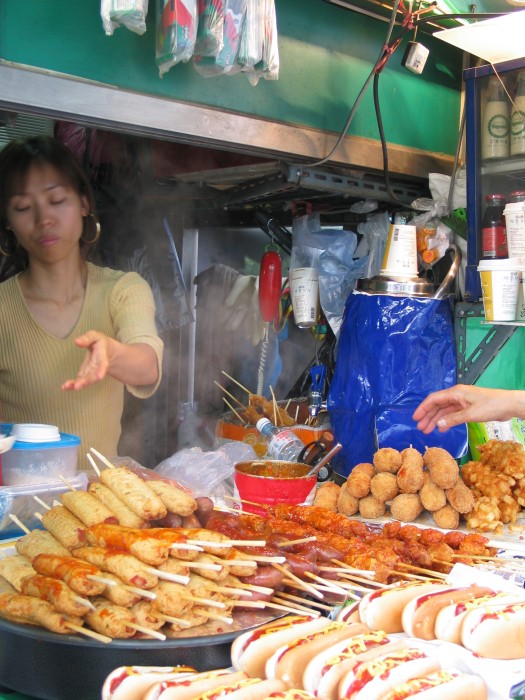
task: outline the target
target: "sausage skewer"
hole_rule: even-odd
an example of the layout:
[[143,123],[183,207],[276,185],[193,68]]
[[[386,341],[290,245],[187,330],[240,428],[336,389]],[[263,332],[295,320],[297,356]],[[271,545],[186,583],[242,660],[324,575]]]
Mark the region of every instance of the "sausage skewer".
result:
[[[117,517],[118,523],[123,526],[141,529],[147,526],[147,522],[137,515],[106,486],[99,482],[94,482],[89,485],[88,490],[91,494],[105,505]],[[87,457],[92,459],[88,453]]]

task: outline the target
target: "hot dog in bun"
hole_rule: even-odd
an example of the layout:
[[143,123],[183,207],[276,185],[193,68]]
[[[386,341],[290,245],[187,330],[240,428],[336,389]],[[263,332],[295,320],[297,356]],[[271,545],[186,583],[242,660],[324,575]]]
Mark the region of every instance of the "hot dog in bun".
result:
[[382,631],[371,631],[356,636],[332,646],[318,654],[307,665],[303,675],[303,687],[307,690],[315,693],[324,700],[338,700],[338,686],[342,677],[361,660],[370,660],[384,652],[402,648],[406,643],[402,640],[391,641],[389,637]]
[[196,669],[184,666],[176,667],[161,667],[128,666],[117,668],[108,675],[102,687],[102,700],[141,700],[146,690],[156,683],[166,680],[184,678],[197,673]]
[[464,618],[461,633],[462,642],[465,647],[480,657],[498,659],[519,659],[525,657],[525,601],[508,605],[502,608],[494,609],[480,608],[469,611]]
[[402,613],[404,608],[412,599],[431,591],[445,589],[446,585],[436,582],[417,582],[415,583],[402,583],[368,593],[361,600],[359,604],[359,613],[361,621],[371,629],[382,630],[388,633],[403,632],[402,619]]
[[[282,691],[284,688],[284,684],[277,680],[268,680],[249,678],[240,681],[221,686],[213,690],[208,691],[193,697],[193,700],[223,700],[227,696],[228,700],[264,700],[273,693]],[[165,700],[161,695],[160,700]],[[175,696],[172,700],[177,700]]]
[[345,623],[336,621],[331,623],[323,629],[306,636],[301,636],[276,650],[268,660],[265,669],[266,678],[276,678],[284,682],[287,688],[301,688],[304,669],[310,660],[325,649],[337,643],[367,631],[366,627],[359,623]]
[[188,676],[160,681],[151,685],[145,694],[140,697],[144,700],[191,700],[196,696],[204,692],[210,691],[228,684],[231,684],[247,678],[246,674],[239,672],[231,672],[227,669],[220,669],[212,671],[199,673]]
[[420,700],[457,700],[467,699],[472,700],[486,700],[487,696],[486,686],[481,678],[475,675],[462,673],[454,670],[443,670],[403,682],[393,687],[385,694],[381,696],[381,700],[404,700],[408,698],[415,698]]
[[478,598],[493,593],[492,589],[479,587],[475,584],[467,587],[455,588],[451,587],[438,591],[431,591],[412,599],[404,608],[402,614],[402,623],[404,631],[408,636],[428,640],[436,639],[435,630],[436,619],[440,610],[449,605]]
[[379,655],[375,659],[358,661],[354,667],[341,678],[338,691],[340,700],[381,700],[386,692],[400,683],[440,670],[440,664],[437,660],[427,656],[421,649],[406,647]]
[[233,641],[231,649],[231,661],[234,669],[245,672],[248,676],[258,678],[264,677],[266,662],[276,650],[302,635],[312,634],[329,626],[330,622],[327,618],[321,617],[315,618],[303,615],[289,615],[281,620],[269,623],[243,633]]

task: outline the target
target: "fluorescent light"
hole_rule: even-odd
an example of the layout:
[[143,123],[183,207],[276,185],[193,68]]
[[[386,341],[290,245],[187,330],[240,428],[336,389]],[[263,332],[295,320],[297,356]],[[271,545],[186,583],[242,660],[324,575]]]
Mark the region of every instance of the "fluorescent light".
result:
[[495,63],[525,57],[525,10],[511,12],[501,16],[477,22],[464,26],[435,32],[433,36],[438,38],[482,59],[491,63]]

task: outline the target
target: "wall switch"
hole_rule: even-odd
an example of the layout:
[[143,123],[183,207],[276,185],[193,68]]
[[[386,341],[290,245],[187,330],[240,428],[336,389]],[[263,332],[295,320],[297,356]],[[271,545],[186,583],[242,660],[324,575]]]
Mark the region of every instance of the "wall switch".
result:
[[409,70],[417,74],[421,74],[425,66],[430,50],[418,42],[413,41],[408,43],[404,56],[401,63],[405,67]]

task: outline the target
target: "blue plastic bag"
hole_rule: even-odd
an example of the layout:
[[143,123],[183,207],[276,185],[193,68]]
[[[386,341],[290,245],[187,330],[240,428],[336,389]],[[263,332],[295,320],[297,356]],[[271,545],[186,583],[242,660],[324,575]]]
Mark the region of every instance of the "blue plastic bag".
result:
[[374,452],[382,446],[402,450],[410,445],[421,452],[431,446],[441,446],[458,459],[467,450],[467,432],[465,426],[459,426],[441,434],[437,429],[427,436],[418,430],[412,416],[416,407],[431,392],[456,384],[456,358],[451,301],[353,293],[347,299],[338,345],[335,369],[328,396],[328,408],[335,439],[343,444],[343,449],[333,461],[337,472],[346,477],[357,463],[372,462]]

